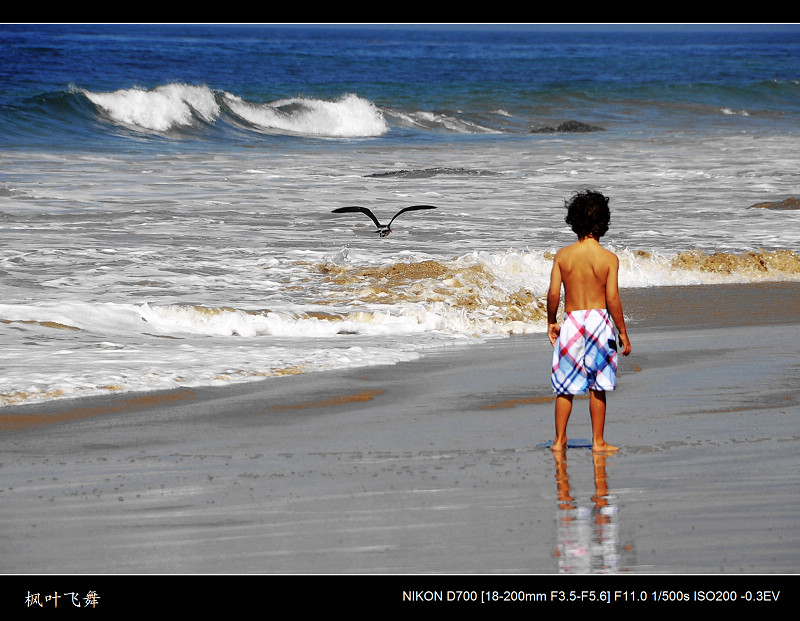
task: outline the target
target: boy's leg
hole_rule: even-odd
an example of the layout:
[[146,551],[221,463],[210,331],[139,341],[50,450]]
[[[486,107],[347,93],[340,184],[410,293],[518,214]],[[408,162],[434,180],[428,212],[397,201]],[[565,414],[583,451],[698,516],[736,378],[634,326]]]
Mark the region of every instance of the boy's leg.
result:
[[555,406],[555,428],[556,432],[554,441],[552,447],[552,451],[558,451],[566,449],[566,441],[567,443],[566,430],[567,425],[571,412],[573,399],[572,395],[559,394],[556,399]]
[[619,450],[618,447],[606,443],[604,439],[604,427],[606,412],[606,395],[605,391],[601,391],[591,390],[589,408],[592,425],[593,443],[593,451],[611,452]]

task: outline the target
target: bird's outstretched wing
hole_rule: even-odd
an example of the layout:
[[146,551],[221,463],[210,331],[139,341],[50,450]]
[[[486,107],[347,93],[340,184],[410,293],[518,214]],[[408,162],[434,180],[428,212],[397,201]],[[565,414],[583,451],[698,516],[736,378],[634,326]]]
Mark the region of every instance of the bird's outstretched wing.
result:
[[406,207],[397,212],[392,218],[387,226],[391,228],[391,224],[398,216],[407,211],[425,209],[434,209],[437,207],[430,205],[414,205],[412,206]]
[[332,210],[333,213],[360,212],[366,214],[375,224],[379,229],[382,226],[377,219],[371,210],[365,207],[357,206],[349,206],[347,207],[343,207]]

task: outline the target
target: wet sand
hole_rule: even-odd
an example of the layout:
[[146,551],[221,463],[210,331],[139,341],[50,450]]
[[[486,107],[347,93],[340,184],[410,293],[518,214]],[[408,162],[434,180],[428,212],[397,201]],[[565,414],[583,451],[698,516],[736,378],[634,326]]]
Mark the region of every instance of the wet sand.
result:
[[606,439],[622,447],[620,453],[598,460],[583,444],[591,435],[585,400],[577,400],[568,431],[573,445],[560,460],[545,446],[553,437],[553,405],[548,381],[550,348],[543,334],[498,340],[476,348],[445,350],[419,361],[392,366],[278,378],[236,387],[108,397],[8,408],[0,411],[0,567],[2,574],[483,574],[634,573],[657,574],[796,574],[800,568],[799,477],[800,421],[800,294],[796,283],[752,286],[697,287],[623,292],[634,351],[622,361],[618,389],[609,396]]

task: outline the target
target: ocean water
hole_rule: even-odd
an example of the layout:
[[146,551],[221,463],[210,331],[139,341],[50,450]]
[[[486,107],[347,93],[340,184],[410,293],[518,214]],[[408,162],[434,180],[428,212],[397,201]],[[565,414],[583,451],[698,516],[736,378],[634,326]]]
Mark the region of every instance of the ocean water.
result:
[[[622,288],[800,279],[800,210],[752,207],[800,195],[800,31],[797,27],[679,28],[546,27],[187,25],[11,25],[0,25],[0,406],[102,393],[227,384],[274,376],[412,360],[445,347],[478,347],[487,340],[545,331],[544,301],[553,251],[575,239],[564,221],[564,203],[577,189],[594,188],[611,197],[612,223],[603,243],[620,254]],[[381,238],[366,215],[331,211],[349,205],[367,206],[386,224],[399,209],[420,203],[437,209],[405,213],[394,221],[392,234]]]

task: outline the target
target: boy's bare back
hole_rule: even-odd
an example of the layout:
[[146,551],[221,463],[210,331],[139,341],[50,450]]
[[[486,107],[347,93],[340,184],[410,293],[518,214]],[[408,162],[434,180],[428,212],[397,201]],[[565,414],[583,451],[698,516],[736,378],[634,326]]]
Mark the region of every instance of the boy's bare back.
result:
[[562,284],[564,288],[565,300],[565,312],[576,310],[607,309],[618,330],[623,355],[629,355],[631,348],[627,335],[618,287],[619,260],[615,254],[601,246],[598,240],[591,236],[587,236],[572,244],[559,250],[555,256],[548,295],[548,334],[551,344],[555,345],[560,329],[556,319]]
[[631,353],[631,346],[625,324],[619,292],[619,260],[614,253],[602,247],[594,236],[589,235],[558,251],[553,262],[553,270],[550,275],[550,289],[547,295],[547,330],[550,343],[555,345],[561,328],[556,319],[562,284],[564,288],[564,312],[606,308],[618,330],[622,354],[626,356]]
[[612,270],[616,270],[618,263],[615,255],[602,247],[597,241],[590,237],[561,249],[557,254],[554,261],[554,269],[563,284],[565,292],[565,311],[605,308],[607,286]]

